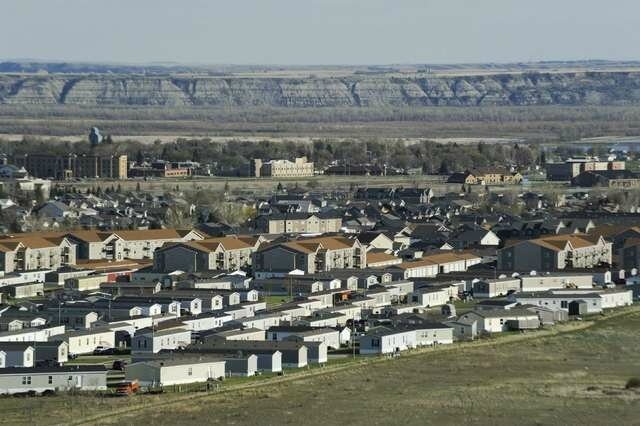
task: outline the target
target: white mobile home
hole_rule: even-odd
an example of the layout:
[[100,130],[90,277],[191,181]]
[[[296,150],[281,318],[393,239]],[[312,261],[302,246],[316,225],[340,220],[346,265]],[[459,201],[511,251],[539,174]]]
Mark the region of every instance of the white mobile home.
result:
[[59,391],[79,390],[86,391],[107,390],[107,371],[104,365],[75,365],[73,366],[30,368],[12,368],[0,369],[0,394],[11,394],[32,392],[38,394]]
[[195,358],[180,357],[175,359],[167,359],[139,362],[128,365],[126,369],[126,380],[138,380],[141,386],[145,387],[158,386],[169,386],[183,384],[203,382],[210,380],[217,380],[225,377],[225,362],[221,357],[216,358],[212,357],[206,358],[199,357]]

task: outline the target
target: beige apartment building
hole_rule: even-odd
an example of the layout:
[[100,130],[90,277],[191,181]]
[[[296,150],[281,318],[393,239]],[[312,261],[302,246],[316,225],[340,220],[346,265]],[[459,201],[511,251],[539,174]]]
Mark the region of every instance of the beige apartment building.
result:
[[154,270],[168,272],[179,270],[185,272],[197,272],[217,270],[234,270],[251,265],[252,255],[256,250],[259,244],[259,239],[230,237],[220,237],[176,243],[168,243],[156,251],[154,258]]
[[256,224],[258,229],[263,232],[271,234],[296,233],[331,233],[340,232],[342,225],[342,217],[329,213],[287,213],[285,214],[277,213],[275,214],[261,216],[256,219]]
[[306,157],[298,157],[293,161],[291,161],[284,159],[264,161],[261,159],[256,159],[252,160],[252,172],[255,177],[280,177],[284,178],[295,177],[309,177],[314,176],[314,162],[308,162]]
[[601,235],[577,234],[570,235],[558,235],[518,242],[498,250],[498,269],[503,270],[527,272],[532,270],[539,271],[549,271],[568,268],[591,268],[603,263],[612,264],[612,243],[607,241]]
[[254,275],[258,278],[267,278],[287,275],[289,272],[297,270],[307,274],[311,274],[328,271],[335,269],[365,268],[367,264],[366,247],[356,239],[349,239],[342,237],[320,237],[316,238],[301,239],[282,243],[264,245],[259,248],[254,255],[253,262]]
[[18,272],[47,269],[57,269],[65,265],[72,265],[76,263],[76,246],[67,238],[58,234],[53,233],[49,234],[45,233],[25,233],[23,234],[7,235],[0,237],[0,268],[5,273]]
[[67,238],[78,246],[77,255],[79,259],[94,260],[122,260],[129,259],[134,260],[153,259],[155,250],[162,247],[167,243],[176,243],[204,239],[207,235],[197,230],[163,229],[155,230],[120,230],[111,232],[89,231],[76,231],[66,234]]

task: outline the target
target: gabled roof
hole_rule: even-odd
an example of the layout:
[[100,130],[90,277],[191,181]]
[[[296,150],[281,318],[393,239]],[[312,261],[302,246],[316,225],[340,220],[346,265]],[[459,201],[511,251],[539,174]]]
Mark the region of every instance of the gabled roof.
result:
[[143,240],[179,239],[184,237],[190,233],[193,232],[201,236],[205,235],[199,231],[190,229],[156,229],[152,230],[120,230],[112,232],[124,240],[128,241]]
[[[602,237],[598,234],[564,234],[560,235],[555,235],[541,238],[522,241],[516,243],[516,244],[529,243],[541,246],[557,252],[567,249],[574,249],[588,247],[595,245],[599,242]],[[513,245],[515,244],[507,244],[507,246]]]

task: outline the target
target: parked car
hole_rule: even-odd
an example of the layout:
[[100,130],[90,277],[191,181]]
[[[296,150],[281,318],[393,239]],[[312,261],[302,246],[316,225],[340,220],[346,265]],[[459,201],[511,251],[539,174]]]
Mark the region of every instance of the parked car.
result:
[[117,370],[124,371],[127,363],[123,360],[115,360],[112,365],[112,370]]
[[111,348],[100,346],[98,346],[93,352],[94,355],[112,355],[116,353],[115,348]]

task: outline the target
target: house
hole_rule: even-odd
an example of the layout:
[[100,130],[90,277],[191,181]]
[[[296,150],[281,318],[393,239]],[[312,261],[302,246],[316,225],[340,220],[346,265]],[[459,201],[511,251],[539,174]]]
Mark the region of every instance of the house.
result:
[[330,328],[317,328],[305,326],[276,326],[274,327],[270,327],[266,332],[266,340],[274,340],[278,341],[285,340],[298,339],[304,342],[322,342],[326,344],[329,349],[338,349],[340,346],[340,334],[336,329]]
[[569,235],[556,235],[523,241],[512,244],[508,244],[503,248],[498,250],[498,270],[541,271],[550,271],[568,268],[592,268],[599,265],[612,263],[612,243],[608,242],[600,235],[577,234]]
[[12,285],[0,288],[0,291],[7,294],[15,299],[28,298],[33,298],[44,295],[44,283],[40,282],[35,282],[31,283],[25,283]]
[[500,279],[492,279],[474,280],[472,283],[473,296],[477,298],[490,298],[509,295],[512,292],[520,291],[521,282],[519,278],[504,278]]
[[422,287],[414,290],[411,296],[411,301],[423,307],[427,307],[440,306],[446,304],[450,302],[450,298],[448,289],[444,289],[435,287]]
[[451,174],[448,178],[446,183],[455,184],[459,184],[474,185],[478,183],[477,177],[468,171],[463,172],[456,172]]
[[425,321],[410,327],[415,330],[417,346],[427,346],[445,344],[453,344],[453,329],[447,325],[436,322],[429,322]]
[[5,342],[0,345],[0,368],[27,367],[33,367],[35,364],[35,350],[33,344],[26,344],[18,342]]
[[59,325],[57,326],[53,326],[33,328],[24,328],[13,331],[0,332],[0,342],[45,342],[50,340],[54,336],[59,336],[65,333],[65,325]]
[[156,281],[157,282],[103,282],[99,284],[101,291],[105,292],[117,297],[120,296],[150,296],[161,291],[162,287],[161,283]]
[[288,242],[262,245],[254,255],[253,267],[256,278],[264,278],[287,275],[290,271],[299,270],[306,274],[330,271],[333,269],[366,268],[366,248],[358,240],[352,240],[342,237],[319,237],[294,240]]
[[453,335],[455,340],[461,341],[466,340],[473,340],[477,337],[479,332],[478,329],[479,319],[475,317],[468,316],[466,317],[461,317],[457,319],[443,322],[452,329]]
[[175,350],[179,348],[183,348],[191,344],[191,331],[184,327],[176,327],[162,330],[146,329],[138,330],[133,337],[131,343],[131,350],[133,355],[155,354],[163,350]]
[[568,311],[549,308],[549,307],[529,305],[521,305],[522,308],[535,312],[538,316],[542,325],[553,325],[557,322],[563,322],[569,320],[569,315]]
[[386,268],[392,266],[401,264],[403,262],[401,258],[395,256],[384,252],[377,251],[373,252],[371,251],[367,253],[367,266],[370,268]]
[[356,235],[356,239],[369,250],[380,250],[385,251],[392,250],[394,245],[394,240],[385,233],[378,231],[369,231],[365,232],[362,232]]
[[232,237],[221,237],[175,243],[168,243],[154,252],[154,271],[171,272],[177,270],[190,273],[217,270],[234,270],[250,266],[252,255],[256,251],[256,246],[238,238]]
[[35,351],[35,366],[39,366],[40,364],[51,365],[60,365],[67,362],[69,353],[68,349],[68,345],[66,342],[59,340],[53,340],[46,342],[17,342],[11,343],[5,342],[0,344],[0,348],[10,344],[21,345],[29,345],[33,347]]
[[518,302],[510,299],[502,298],[492,299],[483,300],[479,302],[475,305],[475,309],[480,310],[499,309],[508,310],[514,308],[518,306]]
[[255,328],[246,328],[242,329],[231,329],[222,331],[218,331],[214,333],[202,336],[202,340],[205,342],[209,340],[217,339],[224,340],[251,340],[255,341],[260,340],[265,340],[265,332],[263,329]]
[[8,368],[0,369],[0,394],[34,393],[39,394],[52,393],[58,391],[99,391],[107,389],[107,371],[104,365],[90,365],[85,364],[81,365],[50,367]]
[[365,334],[359,337],[359,353],[363,355],[390,354],[399,352],[418,347],[415,329],[405,328],[396,329],[387,327],[377,327],[370,330]]
[[594,274],[555,272],[554,273],[536,274],[522,275],[517,278],[520,280],[520,291],[524,292],[545,291],[556,289],[568,288],[591,289],[594,284]]
[[125,372],[126,380],[138,380],[139,384],[144,387],[161,387],[192,383],[205,382],[212,380],[221,380],[226,376],[225,367],[225,360],[220,357],[193,357],[181,356],[170,359],[159,359],[133,363],[127,366]]
[[522,309],[515,308],[507,310],[503,309],[475,310],[462,315],[456,320],[459,322],[477,321],[477,334],[502,332],[510,330],[537,329],[541,325],[537,313]]
[[411,278],[430,277],[434,277],[439,274],[444,274],[456,271],[465,271],[471,266],[481,262],[483,258],[466,252],[447,252],[445,253],[440,253],[423,256],[420,260],[404,262],[390,268],[396,278],[407,280]]
[[226,370],[228,376],[235,376],[248,377],[255,376],[259,369],[258,355],[254,354],[244,354],[240,352],[236,354],[226,354],[224,358],[226,366]]
[[563,290],[551,290],[544,292],[524,292],[511,295],[510,298],[518,303],[546,307],[555,310],[562,310],[566,311],[571,315],[579,315],[600,313],[604,309],[631,305],[633,302],[633,295],[631,290],[624,289],[618,290],[588,290],[567,289]]
[[115,334],[113,330],[105,328],[95,328],[91,329],[70,331],[62,335],[56,337],[56,339],[62,340],[68,344],[68,352],[75,355],[90,354],[99,347],[108,348],[112,348],[116,347],[115,342]]
[[[301,368],[307,366],[311,358],[308,353],[312,342],[306,343],[307,342],[289,341],[285,340],[281,341],[271,341],[267,340],[257,341],[223,340],[215,340],[199,345],[193,345],[185,349],[188,352],[197,352],[214,353],[235,354],[239,352],[250,354],[256,354],[259,358],[262,354],[270,356],[276,352],[281,352],[281,363],[282,367],[293,368]],[[324,352],[323,357],[326,358],[326,346],[324,346]]]
[[474,229],[470,230],[467,230],[450,239],[449,242],[455,249],[477,248],[483,248],[492,247],[497,248],[501,242],[500,238],[490,230],[480,229]]

